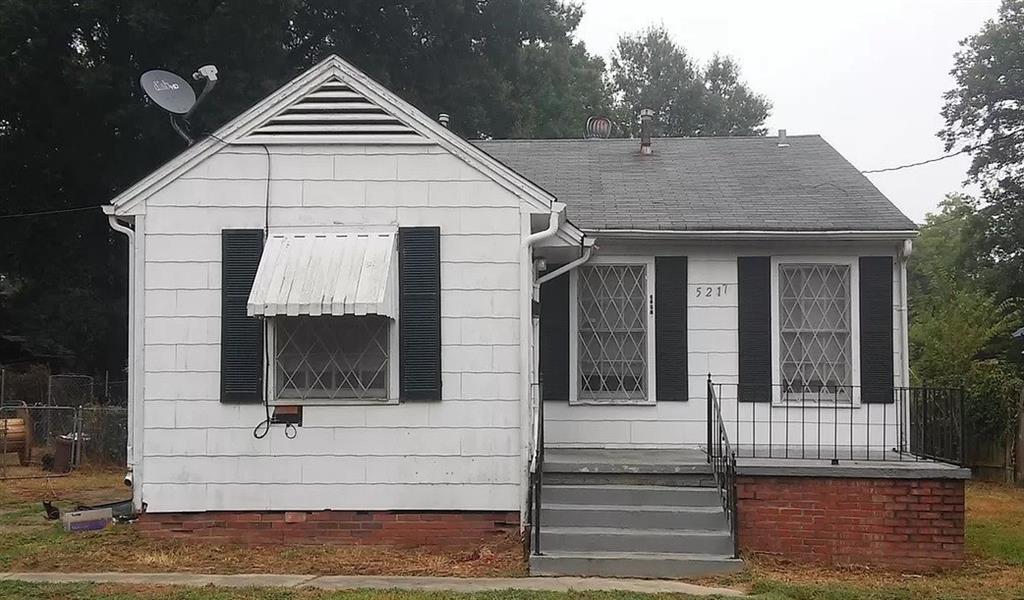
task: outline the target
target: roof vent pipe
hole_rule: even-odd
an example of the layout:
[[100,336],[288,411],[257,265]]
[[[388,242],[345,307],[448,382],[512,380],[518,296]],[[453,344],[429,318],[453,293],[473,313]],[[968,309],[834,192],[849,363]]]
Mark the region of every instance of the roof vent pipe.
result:
[[652,148],[651,146],[654,111],[649,108],[645,108],[640,111],[641,123],[641,143],[640,152],[644,155],[648,155],[652,153]]
[[441,125],[447,129],[449,126],[450,117],[448,113],[439,113],[438,120]]
[[778,142],[777,146],[781,148],[789,147],[790,145],[787,140],[787,133],[786,129],[778,129]]

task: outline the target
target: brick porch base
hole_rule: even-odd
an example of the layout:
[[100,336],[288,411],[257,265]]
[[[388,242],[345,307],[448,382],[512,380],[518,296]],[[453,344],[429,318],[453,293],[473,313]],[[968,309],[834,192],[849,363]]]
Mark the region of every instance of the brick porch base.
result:
[[740,551],[775,554],[788,559],[830,564],[865,564],[919,571],[927,571],[961,564],[964,556],[964,481],[951,479],[829,478],[739,476],[737,483]]
[[519,532],[519,512],[362,511],[266,512],[246,511],[242,512],[142,513],[135,527],[146,535],[159,537],[264,544],[353,544],[419,546],[478,546]]

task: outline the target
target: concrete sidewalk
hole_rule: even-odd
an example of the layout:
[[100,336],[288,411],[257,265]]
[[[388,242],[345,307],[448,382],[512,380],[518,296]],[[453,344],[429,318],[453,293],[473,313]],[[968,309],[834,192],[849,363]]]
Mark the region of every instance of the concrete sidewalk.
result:
[[225,587],[273,587],[290,588],[309,587],[328,590],[371,589],[391,589],[433,591],[474,592],[511,589],[545,591],[595,590],[622,591],[650,593],[679,593],[700,596],[743,596],[741,592],[731,589],[707,587],[677,581],[661,580],[560,577],[489,578],[338,576],[256,574],[228,575],[181,573],[40,573],[0,572],[0,581],[11,580],[41,583],[108,583],[199,587],[209,585]]

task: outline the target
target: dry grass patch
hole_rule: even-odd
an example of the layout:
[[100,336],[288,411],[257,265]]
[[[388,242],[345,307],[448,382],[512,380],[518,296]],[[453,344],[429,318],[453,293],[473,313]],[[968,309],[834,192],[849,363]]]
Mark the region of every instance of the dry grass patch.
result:
[[194,541],[153,539],[140,535],[128,526],[116,526],[104,531],[68,534],[53,526],[41,531],[0,536],[0,570],[91,572],[109,571],[130,572],[165,571],[233,574],[238,573],[292,573],[346,575],[438,575],[467,577],[488,576],[518,576],[526,574],[521,543],[515,538],[504,539],[492,545],[470,550],[452,550],[379,546],[312,546],[216,544]]
[[0,480],[0,509],[13,505],[50,500],[54,500],[85,504],[98,504],[131,498],[131,490],[122,484],[123,470],[95,469],[81,469],[65,475],[45,472],[34,466],[7,466],[6,471],[6,479]]
[[[55,501],[63,510],[78,504],[94,504],[130,498],[130,491],[121,485],[121,471],[77,471],[66,476],[8,479],[0,483],[0,570],[97,572],[102,571],[140,572],[167,571],[221,573],[291,573],[363,575],[521,576],[526,574],[521,541],[513,535],[488,545],[470,549],[435,549],[380,546],[312,546],[217,544],[193,540],[172,540],[152,539],[141,535],[128,526],[115,526],[105,531],[67,534],[58,525],[44,519],[41,500]],[[41,475],[36,468],[8,468],[9,476]]]
[[512,590],[466,593],[387,590],[362,590],[328,591],[309,589],[240,588],[221,588],[213,587],[191,588],[125,585],[55,584],[36,584],[0,581],[0,599],[13,598],[20,600],[247,600],[685,600],[693,596],[673,594],[646,594],[630,592],[609,592],[587,591],[549,592]]

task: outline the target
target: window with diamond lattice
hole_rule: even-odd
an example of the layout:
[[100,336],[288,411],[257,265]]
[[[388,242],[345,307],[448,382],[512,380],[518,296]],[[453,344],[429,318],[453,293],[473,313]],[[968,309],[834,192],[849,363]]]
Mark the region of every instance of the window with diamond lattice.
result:
[[852,377],[851,266],[838,264],[780,264],[779,269],[779,346],[782,389],[790,396],[795,395],[805,398],[809,394],[816,398],[820,391],[830,399],[850,402]]
[[389,358],[388,346],[390,318],[380,316],[347,316],[288,317],[274,318],[275,356],[275,386],[277,399],[320,400],[347,400],[384,399],[388,398]]
[[647,396],[647,327],[647,274],[645,265],[593,265],[578,269],[578,343],[579,401],[634,401],[645,400]]

